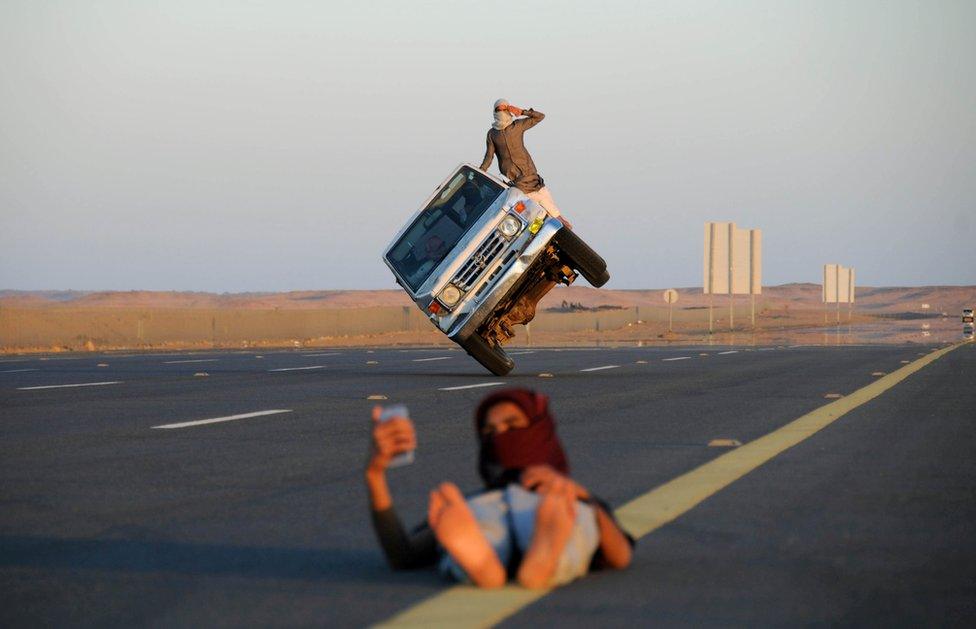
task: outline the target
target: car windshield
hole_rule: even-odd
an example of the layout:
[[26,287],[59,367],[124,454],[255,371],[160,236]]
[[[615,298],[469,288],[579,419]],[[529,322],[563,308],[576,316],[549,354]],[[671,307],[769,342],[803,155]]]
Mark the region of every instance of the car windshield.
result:
[[465,166],[444,186],[387,254],[387,258],[412,291],[416,291],[429,275],[454,247],[468,229],[476,223],[504,188],[479,172]]

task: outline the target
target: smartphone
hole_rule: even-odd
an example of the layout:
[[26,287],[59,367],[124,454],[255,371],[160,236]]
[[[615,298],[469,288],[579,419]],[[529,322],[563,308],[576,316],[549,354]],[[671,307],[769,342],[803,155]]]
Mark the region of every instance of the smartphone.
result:
[[[406,406],[401,404],[386,406],[382,409],[379,421],[382,422],[388,421],[396,417],[400,417],[409,419],[409,412]],[[414,449],[397,455],[390,460],[389,468],[398,467],[410,464],[414,462]]]

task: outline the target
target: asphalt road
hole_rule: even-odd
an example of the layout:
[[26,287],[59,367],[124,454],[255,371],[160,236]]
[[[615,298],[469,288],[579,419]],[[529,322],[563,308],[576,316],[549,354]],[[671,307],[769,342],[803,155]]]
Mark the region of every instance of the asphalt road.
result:
[[[915,345],[853,347],[541,349],[519,354],[513,376],[494,378],[457,350],[358,349],[0,358],[0,626],[208,625],[362,626],[382,621],[449,586],[432,572],[393,573],[386,567],[370,529],[361,474],[368,439],[370,394],[408,404],[418,428],[419,447],[415,464],[390,473],[394,495],[405,522],[421,520],[429,487],[447,478],[470,490],[478,487],[471,413],[477,401],[500,383],[533,387],[550,394],[576,479],[616,507],[729,451],[707,445],[718,437],[750,442],[825,404],[826,393],[849,394],[932,349]],[[505,626],[761,625],[810,624],[872,625],[971,624],[976,616],[976,427],[976,348],[971,343],[949,353],[641,540],[630,570],[595,574],[553,592],[506,619]],[[289,411],[166,429],[153,427],[262,412]]]

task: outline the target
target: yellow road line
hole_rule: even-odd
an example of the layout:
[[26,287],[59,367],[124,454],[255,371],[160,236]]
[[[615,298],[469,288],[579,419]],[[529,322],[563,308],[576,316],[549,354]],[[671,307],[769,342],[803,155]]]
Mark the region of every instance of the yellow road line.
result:
[[[956,344],[927,354],[911,363],[838,400],[825,405],[756,440],[720,456],[705,464],[654,489],[618,508],[615,512],[619,521],[636,538],[642,537],[672,521],[714,494],[781,453],[813,435],[849,412],[873,399],[960,345]],[[415,605],[376,626],[381,627],[434,627],[447,626],[460,628],[491,627],[544,596],[552,590],[528,590],[514,586],[488,591],[468,586],[454,586]]]

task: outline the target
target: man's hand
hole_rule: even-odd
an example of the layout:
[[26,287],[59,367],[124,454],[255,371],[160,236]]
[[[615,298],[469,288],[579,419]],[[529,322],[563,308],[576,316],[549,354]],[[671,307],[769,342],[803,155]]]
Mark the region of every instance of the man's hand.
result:
[[547,465],[535,465],[525,469],[521,476],[521,484],[528,489],[541,493],[564,493],[570,496],[575,500],[587,500],[590,496],[588,490],[581,485]]
[[367,473],[381,473],[385,471],[393,457],[416,448],[416,436],[412,422],[408,418],[396,417],[383,423],[378,420],[383,409],[379,406],[375,406],[372,411],[372,442],[370,456],[367,466]]
[[519,116],[523,115],[523,109],[513,105],[507,105],[507,109],[511,114],[515,116]]

